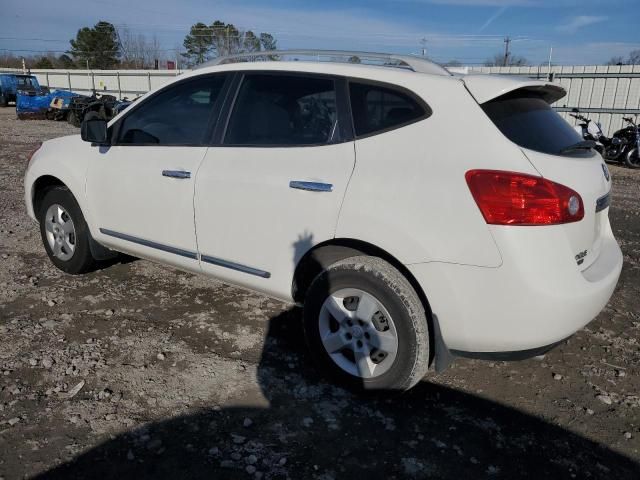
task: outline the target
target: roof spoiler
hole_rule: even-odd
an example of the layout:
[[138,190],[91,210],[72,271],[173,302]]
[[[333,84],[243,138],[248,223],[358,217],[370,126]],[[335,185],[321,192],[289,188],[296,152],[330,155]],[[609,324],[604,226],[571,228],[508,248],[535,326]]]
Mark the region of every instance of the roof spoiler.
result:
[[535,92],[541,94],[544,99],[550,104],[554,103],[565,96],[567,92],[562,86],[548,81],[542,81],[514,76],[498,75],[476,74],[462,76],[461,78],[468,90],[478,103],[482,104],[517,90],[522,90]]

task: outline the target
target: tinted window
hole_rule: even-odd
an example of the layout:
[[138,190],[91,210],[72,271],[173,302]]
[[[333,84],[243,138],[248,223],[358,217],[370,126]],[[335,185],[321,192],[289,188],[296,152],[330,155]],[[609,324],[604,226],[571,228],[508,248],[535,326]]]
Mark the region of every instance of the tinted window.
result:
[[533,93],[516,92],[498,98],[482,105],[483,110],[507,138],[522,147],[550,154],[558,154],[567,147],[582,141],[581,136],[565,121],[551,107],[543,98]]
[[401,126],[420,119],[425,116],[427,112],[424,107],[408,95],[396,90],[375,85],[351,82],[349,86],[354,125],[356,136],[361,136]]
[[125,117],[120,124],[118,144],[196,145],[202,145],[207,143],[206,135],[208,123],[216,102],[222,89],[225,77],[221,75],[217,75],[187,81],[171,87],[145,102]]
[[336,98],[333,80],[320,78],[297,76],[255,74],[245,76],[236,100],[224,143],[236,145],[304,145],[325,144],[332,141],[337,128]]
[[17,84],[18,86],[31,87],[35,87],[36,83],[36,81],[34,77],[17,76]]

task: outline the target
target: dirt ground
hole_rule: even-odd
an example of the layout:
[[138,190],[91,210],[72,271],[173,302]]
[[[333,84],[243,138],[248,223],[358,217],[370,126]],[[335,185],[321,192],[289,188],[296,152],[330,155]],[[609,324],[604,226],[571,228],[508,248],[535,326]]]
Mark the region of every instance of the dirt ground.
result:
[[515,363],[458,360],[443,374],[429,376],[409,393],[394,397],[356,396],[323,380],[306,358],[300,327],[300,311],[266,297],[140,260],[114,264],[84,276],[68,276],[54,268],[45,255],[37,226],[25,214],[22,179],[28,155],[38,141],[78,132],[66,123],[16,120],[14,110],[0,109],[0,422],[0,478],[173,478],[337,479],[364,478],[576,478],[639,479],[640,467],[640,172],[611,165],[614,184],[611,222],[625,255],[625,268],[611,303],[591,324],[544,357]]

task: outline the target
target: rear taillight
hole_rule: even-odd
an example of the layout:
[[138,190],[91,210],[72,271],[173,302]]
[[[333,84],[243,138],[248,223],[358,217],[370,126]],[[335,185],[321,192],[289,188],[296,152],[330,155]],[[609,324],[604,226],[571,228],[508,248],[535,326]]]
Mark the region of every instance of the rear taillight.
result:
[[567,187],[540,177],[519,173],[504,171],[480,170],[471,170],[466,173],[465,177],[471,192],[487,223],[495,225],[518,225],[523,226],[563,224],[580,221],[584,216],[584,204],[579,194],[573,190]]
[[27,158],[28,160],[28,162],[29,164],[32,158],[35,154],[42,146],[42,142],[39,142],[35,148],[30,152]]

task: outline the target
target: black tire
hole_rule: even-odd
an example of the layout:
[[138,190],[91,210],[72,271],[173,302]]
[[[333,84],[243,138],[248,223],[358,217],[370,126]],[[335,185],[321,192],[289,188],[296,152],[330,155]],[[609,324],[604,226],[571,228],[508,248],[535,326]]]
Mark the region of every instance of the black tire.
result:
[[8,102],[5,96],[1,94],[0,95],[0,107],[6,107],[8,106]]
[[640,168],[640,151],[636,148],[627,153],[625,156],[625,164],[628,168],[636,169]]
[[67,119],[68,123],[76,127],[80,127],[80,123],[81,123],[75,110],[70,110]]
[[[327,268],[314,279],[307,293],[304,308],[304,319],[305,335],[311,356],[323,374],[343,385],[356,391],[406,391],[420,381],[428,371],[430,354],[430,342],[427,316],[418,295],[404,276],[387,262],[377,257],[357,256],[338,261]],[[385,372],[371,378],[363,378],[348,372],[335,363],[323,345],[320,330],[320,318],[322,306],[329,295],[339,290],[356,288],[374,297],[389,313],[396,331],[398,344],[396,356],[389,368]]]
[[[54,265],[61,270],[70,274],[79,274],[87,272],[93,269],[96,263],[91,253],[90,246],[90,235],[89,230],[77,201],[71,193],[66,187],[59,186],[49,189],[44,195],[38,215],[38,219],[40,224],[41,238],[47,254]],[[56,204],[64,208],[73,222],[75,230],[75,248],[71,257],[67,260],[62,260],[54,255],[49,243],[45,226],[46,214],[50,206]]]

